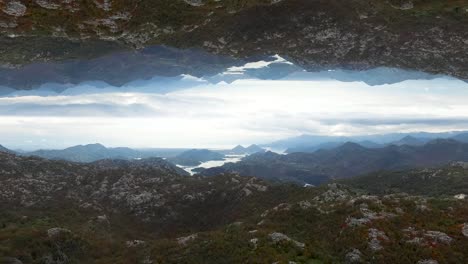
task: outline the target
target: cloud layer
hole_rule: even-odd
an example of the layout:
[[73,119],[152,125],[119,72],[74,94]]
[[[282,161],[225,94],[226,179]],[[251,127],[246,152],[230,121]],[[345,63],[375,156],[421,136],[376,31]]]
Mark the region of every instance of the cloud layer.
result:
[[[28,148],[56,148],[85,143],[98,142],[111,146],[154,147],[227,147],[241,143],[260,143],[300,134],[350,135],[416,131],[442,131],[468,129],[468,84],[458,80],[441,78],[432,80],[412,80],[389,85],[370,86],[362,82],[345,82],[330,80],[237,80],[230,84],[224,83],[213,84],[189,78],[190,86],[186,79],[170,83],[172,92],[164,94],[151,92],[165,86],[163,82],[145,82],[145,89],[135,89],[131,85],[120,91],[114,87],[100,87],[87,84],[89,89],[81,89],[79,93],[67,93],[44,96],[32,93],[0,98],[0,136],[4,145],[11,147]],[[183,89],[177,89],[178,82]]]

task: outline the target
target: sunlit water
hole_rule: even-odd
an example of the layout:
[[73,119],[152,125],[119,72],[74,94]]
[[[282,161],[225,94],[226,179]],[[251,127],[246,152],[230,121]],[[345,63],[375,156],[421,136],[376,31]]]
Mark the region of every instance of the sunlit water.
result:
[[218,167],[223,165],[227,163],[236,163],[242,160],[246,155],[226,155],[224,159],[225,160],[213,160],[205,162],[204,162],[198,166],[186,166],[176,165],[181,168],[182,168],[193,176],[196,173],[192,170],[199,168],[209,168]]

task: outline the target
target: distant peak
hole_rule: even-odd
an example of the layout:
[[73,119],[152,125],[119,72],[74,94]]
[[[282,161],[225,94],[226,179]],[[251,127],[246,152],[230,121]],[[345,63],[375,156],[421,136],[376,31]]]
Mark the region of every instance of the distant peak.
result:
[[244,150],[245,149],[242,145],[238,145],[231,150]]
[[102,148],[106,148],[105,146],[99,143],[93,143],[95,144],[89,144],[84,146],[87,147],[91,147]]
[[95,144],[80,145],[74,146],[67,149],[82,149],[99,150],[103,150],[108,149],[105,146],[99,143],[93,143]]
[[105,146],[99,143],[91,143],[93,144],[88,144],[84,146],[98,146],[103,147]]

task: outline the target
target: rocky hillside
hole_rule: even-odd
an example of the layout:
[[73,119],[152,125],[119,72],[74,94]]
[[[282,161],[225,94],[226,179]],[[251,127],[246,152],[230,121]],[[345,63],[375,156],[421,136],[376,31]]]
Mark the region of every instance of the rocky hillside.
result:
[[[352,182],[309,188],[285,184],[274,184],[251,178],[228,174],[210,178],[188,177],[179,174],[174,167],[158,159],[131,162],[106,160],[86,165],[0,154],[0,263],[228,263],[464,263],[468,257],[466,250],[468,243],[468,204],[461,196],[453,197],[451,192],[442,192],[428,196],[400,193],[381,194],[373,191],[374,187],[361,189]],[[438,174],[439,181],[426,183],[425,189],[443,184],[449,172],[443,169]],[[381,177],[368,176],[367,182],[372,186],[381,181]],[[433,171],[419,172],[430,180]],[[463,166],[457,166],[461,175],[468,175]]]
[[404,68],[451,75],[466,79],[468,75],[467,50],[468,33],[465,29],[468,22],[468,2],[464,0],[453,1],[421,0],[353,0],[349,1],[331,0],[256,0],[226,1],[204,0],[195,1],[181,0],[152,1],[148,0],[10,0],[0,2],[0,63],[7,67],[17,67],[33,62],[95,58],[109,53],[160,44],[185,48],[201,48],[214,53],[228,55],[241,58],[250,56],[280,54],[309,69],[347,68],[362,69],[384,66]]
[[[116,160],[102,160],[92,163],[85,164],[50,160],[34,157],[22,157],[0,152],[0,198],[5,208],[53,208],[72,207],[78,210],[89,210],[105,213],[114,213],[128,216],[137,221],[157,227],[154,232],[168,232],[170,228],[182,224],[175,219],[190,222],[187,227],[202,225],[212,223],[209,219],[213,216],[205,210],[228,208],[239,199],[259,190],[263,191],[268,188],[254,179],[246,178],[232,179],[228,177],[222,178],[207,179],[196,177],[188,177],[188,173],[172,164],[158,158],[143,159],[134,161]],[[193,221],[188,216],[194,213],[199,214],[199,222]],[[197,207],[206,201],[210,206],[203,209]]]
[[13,153],[13,151],[11,151],[11,150],[4,147],[5,146],[0,145],[0,152],[11,153]]
[[429,196],[468,194],[468,176],[467,171],[468,167],[468,163],[464,162],[455,162],[447,166],[440,168],[432,168],[416,169],[408,171],[386,172],[379,172],[342,181],[344,183],[356,188],[365,189],[374,194],[384,194],[402,192],[417,195],[431,195]]

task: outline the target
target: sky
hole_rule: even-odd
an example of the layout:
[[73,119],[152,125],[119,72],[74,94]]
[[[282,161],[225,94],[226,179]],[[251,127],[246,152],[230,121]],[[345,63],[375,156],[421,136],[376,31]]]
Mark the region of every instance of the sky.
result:
[[[459,130],[468,130],[468,83],[450,78],[438,78],[430,80],[409,80],[397,83],[371,86],[361,81],[345,82],[328,79],[288,79],[274,80],[242,79],[229,83],[212,83],[189,76],[183,76],[171,86],[170,92],[160,92],[164,82],[149,81],[134,86],[130,84],[123,88],[107,86],[94,88],[92,83],[74,87],[60,94],[35,92],[24,92],[0,97],[0,144],[15,149],[63,148],[78,144],[101,143],[109,147],[124,146],[136,148],[178,148],[229,148],[239,144],[265,143],[302,134],[341,135],[347,136],[419,131],[436,132]],[[243,72],[237,68],[229,71]]]

